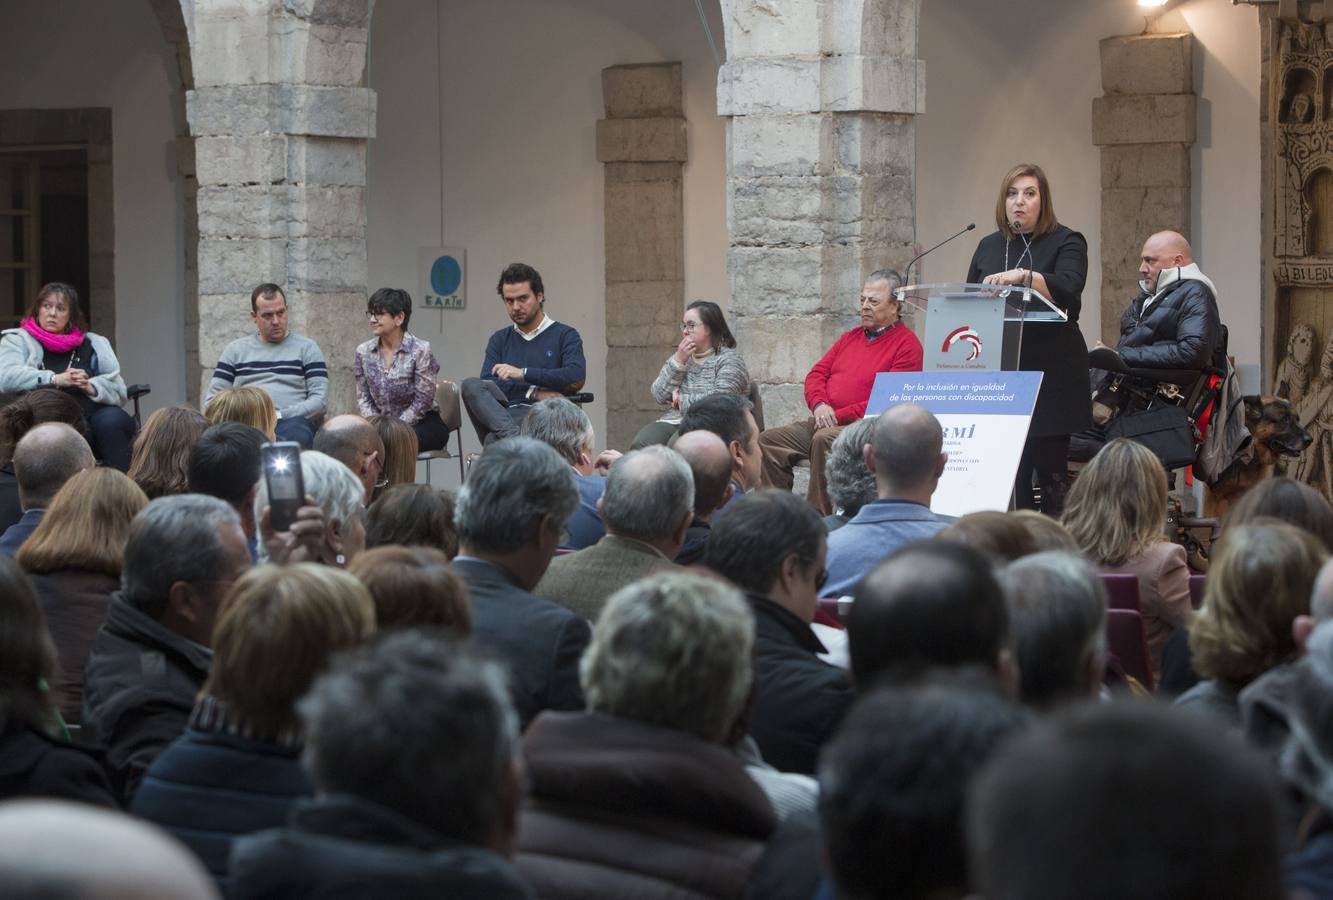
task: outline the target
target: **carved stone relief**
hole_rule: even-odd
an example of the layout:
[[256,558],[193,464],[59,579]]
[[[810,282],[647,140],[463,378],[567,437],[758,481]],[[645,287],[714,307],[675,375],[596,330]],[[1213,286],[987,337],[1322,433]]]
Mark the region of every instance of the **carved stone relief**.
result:
[[1315,441],[1303,456],[1287,465],[1287,474],[1308,483],[1333,500],[1333,32],[1333,24],[1285,19],[1267,11],[1263,17],[1266,48],[1264,73],[1267,101],[1263,112],[1266,167],[1265,201],[1272,224],[1266,257],[1265,303],[1268,338],[1266,357],[1272,367],[1271,391],[1291,401]]

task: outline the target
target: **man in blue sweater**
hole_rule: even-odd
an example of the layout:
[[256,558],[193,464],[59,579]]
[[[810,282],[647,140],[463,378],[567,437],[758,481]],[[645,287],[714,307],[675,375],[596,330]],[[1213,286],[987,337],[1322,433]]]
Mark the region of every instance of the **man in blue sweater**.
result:
[[573,327],[556,322],[544,313],[544,287],[538,271],[523,263],[512,263],[502,272],[497,287],[513,325],[496,331],[488,341],[480,377],[464,379],[459,392],[483,446],[519,433],[519,425],[533,404],[544,399],[558,397],[581,390],[587,373],[581,337]]

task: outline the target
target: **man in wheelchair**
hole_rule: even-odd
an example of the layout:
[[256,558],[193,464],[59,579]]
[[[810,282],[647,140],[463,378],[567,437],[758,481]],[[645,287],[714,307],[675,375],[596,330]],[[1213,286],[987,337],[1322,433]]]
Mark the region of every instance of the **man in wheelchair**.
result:
[[1220,325],[1215,287],[1194,262],[1189,241],[1174,231],[1161,231],[1149,237],[1142,248],[1140,291],[1122,316],[1119,341],[1113,350],[1099,342],[1090,354],[1090,367],[1103,373],[1094,379],[1093,410],[1094,428],[1072,438],[1070,456],[1075,462],[1090,459],[1109,438],[1130,437],[1154,449],[1168,469],[1193,463],[1205,417],[1226,372],[1225,329]]

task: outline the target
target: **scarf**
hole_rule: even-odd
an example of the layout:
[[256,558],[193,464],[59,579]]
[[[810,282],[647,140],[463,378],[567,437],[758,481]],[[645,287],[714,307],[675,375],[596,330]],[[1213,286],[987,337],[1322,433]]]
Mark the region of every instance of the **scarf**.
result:
[[71,326],[71,330],[65,334],[54,334],[45,330],[32,318],[24,318],[21,323],[21,327],[47,350],[56,353],[67,353],[78,347],[83,341],[85,336],[83,332]]

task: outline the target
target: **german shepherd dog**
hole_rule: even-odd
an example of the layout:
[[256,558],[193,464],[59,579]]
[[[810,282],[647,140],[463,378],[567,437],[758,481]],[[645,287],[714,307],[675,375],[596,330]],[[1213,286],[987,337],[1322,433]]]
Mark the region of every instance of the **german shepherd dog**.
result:
[[1279,459],[1298,457],[1312,442],[1312,437],[1302,426],[1297,415],[1287,400],[1268,395],[1251,395],[1243,398],[1245,409],[1245,424],[1252,437],[1248,458],[1239,459],[1226,470],[1218,481],[1209,488],[1209,514],[1222,517],[1242,494],[1260,481],[1273,477]]

